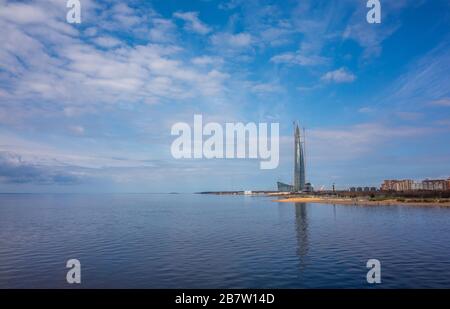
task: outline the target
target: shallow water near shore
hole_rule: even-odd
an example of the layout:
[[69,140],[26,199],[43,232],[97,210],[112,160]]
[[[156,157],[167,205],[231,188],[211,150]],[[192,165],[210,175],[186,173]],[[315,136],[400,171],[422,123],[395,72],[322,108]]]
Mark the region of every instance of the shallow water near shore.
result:
[[450,207],[379,206],[375,207],[295,203],[275,203],[271,197],[197,195],[193,194],[0,194],[0,288],[74,288],[66,282],[66,261],[73,258],[80,259],[82,270],[81,288],[307,288],[311,287],[350,288],[374,287],[366,282],[366,262],[370,259],[380,259],[382,282],[377,288],[450,288]]

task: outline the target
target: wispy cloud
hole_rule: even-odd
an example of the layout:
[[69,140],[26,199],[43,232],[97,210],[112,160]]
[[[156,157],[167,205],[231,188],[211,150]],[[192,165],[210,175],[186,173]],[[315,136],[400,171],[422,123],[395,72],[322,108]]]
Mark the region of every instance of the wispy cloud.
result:
[[370,114],[368,113],[372,113],[376,110],[374,108],[367,106],[366,107],[362,107],[358,109],[358,112],[363,113]]
[[220,65],[224,63],[224,59],[222,57],[212,56],[200,56],[192,59],[191,62],[197,65]]
[[217,33],[211,36],[211,43],[218,48],[224,51],[233,52],[239,52],[244,51],[248,49],[252,46],[252,38],[251,34],[243,32],[237,33],[230,33],[225,32],[221,33]]
[[323,81],[337,83],[349,83],[353,82],[356,78],[356,76],[345,68],[341,68],[336,70],[325,73],[321,78]]
[[440,99],[429,102],[429,105],[433,106],[437,106],[450,107],[450,98],[442,98],[444,99]]
[[30,183],[42,185],[71,185],[80,183],[83,177],[82,173],[73,171],[72,172],[68,172],[64,169],[45,166],[42,166],[24,161],[21,156],[13,153],[4,152],[0,152],[0,182],[2,183],[25,184]]
[[251,91],[257,93],[263,94],[272,93],[276,93],[282,91],[282,87],[279,85],[275,83],[259,83],[257,84],[251,85]]
[[375,123],[362,123],[341,128],[323,129],[313,129],[308,132],[309,151],[312,157],[318,160],[350,160],[372,153],[378,152],[378,148],[387,143],[407,138],[417,138],[435,133],[436,132],[434,128],[426,127],[402,126],[392,126]]
[[367,13],[367,8],[358,1],[354,1],[355,9],[346,26],[342,34],[343,39],[356,41],[360,46],[364,48],[363,56],[366,60],[371,57],[377,57],[381,55],[382,51],[382,43],[401,27],[401,22],[397,17],[406,6],[410,5],[420,6],[424,1],[417,1],[403,0],[394,2],[390,1],[382,3],[382,23],[377,25],[369,24],[365,21],[365,16]]
[[330,60],[324,57],[313,55],[307,56],[303,55],[298,52],[297,53],[287,52],[288,53],[284,53],[273,56],[270,60],[271,62],[276,63],[284,63],[297,65],[304,66],[312,66],[325,64]]
[[122,44],[123,43],[119,40],[115,38],[111,37],[97,37],[92,41],[95,41],[93,42],[101,47],[107,48],[111,48],[116,47]]
[[[344,162],[349,165],[370,155],[377,158],[384,154],[381,147],[388,146],[391,140],[399,144],[398,149],[419,149],[433,158],[446,153],[447,111],[450,85],[448,77],[449,59],[447,20],[438,20],[428,11],[420,11],[423,1],[402,0],[383,3],[382,25],[368,25],[365,19],[367,9],[364,1],[311,0],[287,2],[232,0],[217,7],[212,3],[174,8],[162,2],[141,3],[82,0],[82,25],[70,25],[65,20],[67,9],[64,1],[54,0],[30,1],[0,1],[0,41],[0,173],[3,183],[78,184],[89,181],[130,184],[130,188],[150,186],[157,182],[164,186],[187,187],[185,175],[197,180],[192,186],[223,186],[222,175],[229,177],[241,176],[250,184],[261,182],[271,185],[279,173],[291,174],[291,149],[283,154],[282,168],[263,178],[252,162],[172,161],[170,155],[170,127],[176,121],[191,121],[193,113],[203,113],[207,119],[219,122],[242,121],[277,121],[286,129],[294,118],[311,124],[309,144],[313,162]],[[422,14],[421,24],[428,26],[429,46],[401,49],[402,40],[389,40],[399,29],[406,39],[420,41],[425,32],[404,25],[410,22],[409,13]],[[402,53],[402,57],[389,57],[382,51],[390,47]],[[327,174],[323,167],[317,165],[311,174]],[[331,87],[331,83],[348,83],[347,87]],[[432,147],[421,147],[423,135]],[[361,118],[370,119],[371,123],[360,123]],[[329,160],[332,153],[338,160]]]
[[174,18],[175,17],[182,20],[186,22],[186,23],[185,27],[187,31],[192,31],[203,35],[207,34],[213,30],[199,19],[199,13],[197,12],[177,12],[175,13],[174,14]]
[[[4,70],[0,77],[2,81],[2,96],[14,101],[43,100],[65,105],[108,104],[124,101],[151,103],[176,99],[180,100],[200,96],[216,94],[225,88],[226,73],[197,67],[183,60],[182,47],[171,42],[167,44],[159,44],[163,37],[167,37],[167,29],[172,27],[171,22],[160,18],[154,13],[148,28],[142,28],[143,17],[139,12],[124,4],[119,4],[110,9],[112,16],[104,17],[103,12],[96,16],[96,22],[104,18],[105,23],[99,31],[90,31],[94,33],[89,42],[81,40],[79,31],[61,20],[61,11],[53,9],[52,2],[42,2],[41,5],[21,4],[19,10],[16,4],[8,4],[2,10],[0,24],[5,30],[2,40],[4,47],[0,53],[0,62]],[[106,31],[121,30],[122,25],[139,32],[136,36],[146,35],[147,39],[142,44],[136,45],[117,36],[102,34]],[[239,45],[244,42],[238,37],[232,43]],[[39,27],[33,26],[36,21],[40,23]],[[95,15],[96,11],[86,13]]]
[[446,40],[440,43],[435,47],[408,65],[405,70],[392,84],[387,87],[383,94],[383,98],[379,100],[380,104],[384,102],[398,106],[412,106],[421,107],[433,105],[438,106],[446,105],[446,103],[450,97],[450,81],[447,77],[450,69],[450,48],[449,50],[450,41],[447,36]]

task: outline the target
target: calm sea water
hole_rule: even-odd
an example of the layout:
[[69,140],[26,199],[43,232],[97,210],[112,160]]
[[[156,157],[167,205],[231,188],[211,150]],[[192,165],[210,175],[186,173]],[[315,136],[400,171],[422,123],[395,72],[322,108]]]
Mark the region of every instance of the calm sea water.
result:
[[300,288],[317,287],[360,288],[369,287],[366,281],[366,260],[374,258],[381,260],[382,288],[450,288],[450,208],[431,207],[427,208],[398,206],[374,207],[310,204],[276,203],[265,197],[192,195],[124,194],[120,195],[0,195],[0,288],[57,288],[74,287],[66,283],[66,261],[72,258],[80,259],[82,270],[82,287],[87,288]]

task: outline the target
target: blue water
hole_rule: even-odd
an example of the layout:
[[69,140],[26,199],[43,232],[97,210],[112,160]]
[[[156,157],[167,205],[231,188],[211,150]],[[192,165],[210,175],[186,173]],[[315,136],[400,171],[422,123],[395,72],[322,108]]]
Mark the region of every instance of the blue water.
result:
[[450,288],[450,208],[440,207],[372,206],[346,206],[314,204],[277,203],[266,197],[221,196],[185,194],[176,195],[150,194],[96,195],[28,195],[0,194],[0,288],[74,288],[66,282],[66,261],[75,258],[81,261],[81,288],[307,288],[311,287],[354,288],[374,287],[366,282],[366,261],[375,258],[381,261],[381,288]]

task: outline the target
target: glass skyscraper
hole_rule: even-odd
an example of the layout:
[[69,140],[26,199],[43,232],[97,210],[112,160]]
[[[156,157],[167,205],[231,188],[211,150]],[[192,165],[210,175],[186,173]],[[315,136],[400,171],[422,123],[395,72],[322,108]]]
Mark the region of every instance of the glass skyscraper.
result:
[[304,151],[305,142],[305,138],[304,133],[302,137],[298,123],[294,123],[294,147],[295,151],[294,158],[294,181],[293,185],[286,184],[281,182],[277,182],[278,191],[283,192],[310,192],[314,190],[310,183],[306,183],[305,168],[305,155]]
[[304,150],[303,143],[301,139],[301,135],[300,130],[298,124],[295,124],[295,130],[294,134],[295,138],[295,154],[294,161],[295,159],[294,168],[294,191],[297,192],[305,190],[305,169]]

